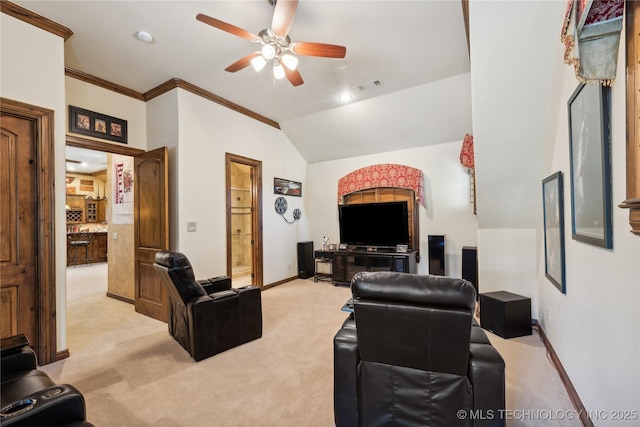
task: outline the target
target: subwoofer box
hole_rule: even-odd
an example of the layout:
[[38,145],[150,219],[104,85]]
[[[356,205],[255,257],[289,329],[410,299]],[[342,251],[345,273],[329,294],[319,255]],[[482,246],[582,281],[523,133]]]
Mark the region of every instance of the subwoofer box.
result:
[[530,298],[525,297],[505,291],[498,291],[480,294],[479,305],[480,303],[480,321],[481,327],[503,338],[510,338],[532,334],[531,323],[531,302]]

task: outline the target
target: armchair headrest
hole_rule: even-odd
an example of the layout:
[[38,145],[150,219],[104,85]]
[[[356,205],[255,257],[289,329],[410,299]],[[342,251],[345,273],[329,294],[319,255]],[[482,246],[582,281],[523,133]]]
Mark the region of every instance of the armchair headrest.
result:
[[474,310],[476,302],[476,293],[472,284],[464,279],[429,275],[421,275],[393,272],[360,272],[355,275],[351,284],[352,293],[354,297],[389,302],[407,303],[415,305],[427,305],[433,307]]
[[360,356],[363,361],[408,367],[421,370],[463,375],[467,372],[468,366],[471,327],[476,295],[472,284],[464,280],[440,276],[420,275],[392,272],[362,272],[355,275],[351,283]]
[[155,259],[156,269],[166,273],[163,277],[172,295],[176,290],[182,302],[186,304],[192,299],[196,297],[207,295],[206,291],[195,279],[193,269],[186,255],[179,252],[165,251],[156,252]]

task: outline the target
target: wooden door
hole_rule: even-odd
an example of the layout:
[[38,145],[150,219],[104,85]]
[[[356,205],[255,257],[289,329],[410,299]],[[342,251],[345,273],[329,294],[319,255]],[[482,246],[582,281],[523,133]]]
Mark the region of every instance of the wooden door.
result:
[[34,237],[38,231],[36,225],[37,200],[36,185],[36,156],[35,131],[31,120],[3,115],[1,123],[0,152],[0,279],[1,287],[0,330],[2,338],[24,332],[32,346],[37,349],[40,343],[37,331],[36,265],[37,241]]
[[166,147],[143,153],[135,157],[134,188],[134,222],[135,244],[135,311],[162,321],[166,322],[168,317],[168,296],[165,288],[160,281],[153,267],[156,252],[169,249],[168,196],[168,151]]

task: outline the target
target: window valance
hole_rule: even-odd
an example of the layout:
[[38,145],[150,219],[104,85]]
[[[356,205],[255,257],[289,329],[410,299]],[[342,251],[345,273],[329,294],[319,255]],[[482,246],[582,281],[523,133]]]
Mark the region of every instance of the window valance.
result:
[[416,200],[425,207],[423,175],[422,171],[408,166],[396,164],[379,164],[361,168],[350,173],[339,179],[338,184],[338,202],[340,203],[344,195],[365,189],[381,187],[391,187],[409,189],[413,190],[416,195]]

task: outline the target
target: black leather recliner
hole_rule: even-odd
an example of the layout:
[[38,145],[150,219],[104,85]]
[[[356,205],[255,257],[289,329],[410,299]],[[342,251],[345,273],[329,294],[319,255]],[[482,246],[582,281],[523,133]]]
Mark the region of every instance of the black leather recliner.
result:
[[168,325],[169,332],[189,353],[196,362],[263,336],[262,334],[261,290],[253,285],[235,289],[231,289],[231,280],[225,276],[204,280],[196,280],[190,263],[186,256],[180,252],[162,251],[156,253],[154,266],[168,290],[170,298],[170,309]]
[[351,283],[354,312],[345,322],[334,338],[334,399],[335,421],[337,427],[408,426],[504,426],[505,390],[504,361],[484,332],[473,319],[476,297],[473,285],[465,280],[446,277],[387,272],[362,272],[355,275]]
[[86,409],[83,395],[74,386],[67,384],[56,384],[44,371],[37,369],[37,357],[23,334],[12,336],[1,339],[1,395],[0,426],[29,427],[93,427],[93,424],[86,421]]

